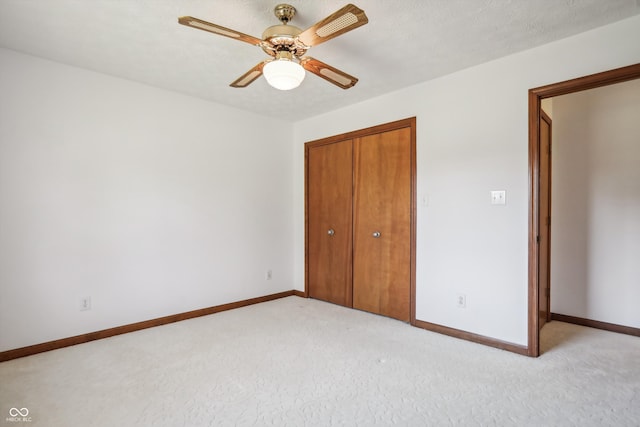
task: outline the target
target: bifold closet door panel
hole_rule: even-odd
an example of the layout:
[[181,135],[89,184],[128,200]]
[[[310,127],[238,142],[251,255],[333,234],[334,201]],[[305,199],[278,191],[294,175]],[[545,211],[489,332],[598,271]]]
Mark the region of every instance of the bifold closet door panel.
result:
[[354,227],[353,284],[353,307],[359,309],[406,321],[410,320],[411,240],[411,132],[409,127],[396,130],[354,139]]
[[350,307],[352,306],[352,249],[353,233],[352,222],[353,160],[352,140],[343,141],[311,148],[308,153],[308,196],[308,287],[310,297]]

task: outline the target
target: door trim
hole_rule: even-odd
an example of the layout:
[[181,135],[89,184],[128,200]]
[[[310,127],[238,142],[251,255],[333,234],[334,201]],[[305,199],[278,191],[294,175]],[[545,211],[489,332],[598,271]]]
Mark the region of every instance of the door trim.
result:
[[539,123],[541,112],[541,99],[573,93],[632,80],[640,78],[640,63],[628,66],[536,88],[529,90],[529,159],[528,164],[529,186],[528,252],[528,337],[527,356],[538,357],[540,354],[539,323],[538,319],[539,301],[538,277],[539,261],[537,238],[540,232],[538,222],[540,212],[539,187],[539,138],[540,134]]
[[345,140],[359,138],[404,128],[409,128],[411,141],[410,156],[410,183],[411,187],[410,218],[410,295],[410,324],[415,326],[416,320],[415,312],[416,276],[416,204],[417,198],[416,193],[417,189],[416,148],[416,117],[409,118],[383,124],[311,141],[305,143],[305,224],[305,285],[304,296],[309,298],[309,290],[308,286],[309,276],[309,266],[308,235],[309,217],[308,196],[309,192],[308,171],[309,150],[314,147],[335,143]]

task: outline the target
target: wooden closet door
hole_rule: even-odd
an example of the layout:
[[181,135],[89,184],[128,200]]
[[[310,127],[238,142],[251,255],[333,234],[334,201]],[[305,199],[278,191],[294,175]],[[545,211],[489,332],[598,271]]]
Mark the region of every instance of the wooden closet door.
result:
[[359,309],[406,321],[410,321],[411,259],[411,132],[409,127],[354,139],[355,164],[354,169],[355,190],[354,195],[353,307]]
[[353,162],[352,139],[314,147],[308,150],[307,200],[308,224],[307,240],[308,250],[308,289],[310,297],[350,307],[352,306],[352,220]]

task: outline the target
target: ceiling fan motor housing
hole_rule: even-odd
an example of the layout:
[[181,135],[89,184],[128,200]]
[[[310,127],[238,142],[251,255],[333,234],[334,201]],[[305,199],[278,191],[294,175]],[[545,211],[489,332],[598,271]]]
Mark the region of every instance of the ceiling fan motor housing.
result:
[[263,44],[262,49],[268,54],[275,57],[278,52],[286,51],[298,58],[305,54],[308,48],[296,40],[296,37],[303,31],[299,28],[292,25],[286,25],[295,17],[296,9],[288,4],[278,4],[274,9],[274,15],[280,20],[282,24],[269,27],[262,33],[262,38],[267,44]]
[[296,41],[296,37],[303,31],[301,29],[292,25],[275,25],[266,29],[262,35],[262,39],[272,46],[263,46],[263,50],[268,54],[275,57],[276,52],[284,50],[291,52],[294,56],[299,57],[303,55],[307,51],[307,47]]

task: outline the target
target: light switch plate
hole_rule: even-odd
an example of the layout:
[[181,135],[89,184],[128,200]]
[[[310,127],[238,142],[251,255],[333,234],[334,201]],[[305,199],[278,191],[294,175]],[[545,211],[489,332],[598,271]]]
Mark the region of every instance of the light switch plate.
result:
[[504,190],[492,190],[491,193],[491,204],[494,205],[505,205],[506,203],[506,191]]

